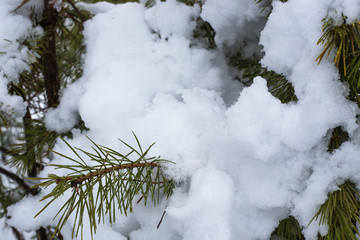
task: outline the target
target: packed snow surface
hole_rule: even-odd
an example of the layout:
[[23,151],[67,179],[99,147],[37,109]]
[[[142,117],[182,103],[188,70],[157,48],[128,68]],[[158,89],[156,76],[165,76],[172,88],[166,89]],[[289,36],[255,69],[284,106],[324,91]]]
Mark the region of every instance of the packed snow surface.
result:
[[[321,35],[322,19],[332,15],[335,8],[352,21],[360,16],[360,8],[357,0],[291,0],[286,3],[273,0],[273,9],[263,30],[248,25],[263,25],[264,17],[260,15],[261,7],[250,0],[205,1],[203,8],[191,7],[175,1],[169,0],[148,8],[136,3],[113,5],[106,4],[80,5],[96,14],[86,25],[84,34],[87,49],[84,59],[84,75],[80,80],[64,90],[60,106],[48,112],[46,122],[48,129],[62,132],[70,130],[77,121],[79,114],[90,130],[84,134],[73,130],[74,138],[67,141],[72,145],[86,149],[91,145],[84,135],[105,146],[121,149],[118,137],[135,146],[131,131],[135,132],[144,146],[157,142],[151,154],[159,155],[176,163],[167,167],[167,174],[180,184],[169,200],[165,200],[157,207],[137,205],[128,217],[119,215],[115,225],[104,224],[99,228],[95,239],[131,239],[135,240],[184,239],[188,240],[209,239],[215,240],[256,239],[268,239],[280,221],[290,215],[295,216],[304,229],[305,239],[317,239],[318,230],[323,232],[316,221],[308,225],[318,208],[326,199],[328,192],[336,190],[336,186],[348,178],[360,184],[359,145],[359,131],[355,116],[358,112],[356,105],[347,100],[348,88],[340,82],[337,70],[330,57],[319,65],[314,61],[324,48],[316,43]],[[233,79],[224,59],[224,52],[231,52],[249,36],[256,38],[261,30],[260,43],[263,47],[262,65],[285,75],[295,88],[298,102],[283,104],[268,92],[265,79],[256,76],[252,85],[245,88]],[[32,198],[26,198],[8,210],[12,218],[7,222],[23,231],[48,225],[65,199],[56,200],[45,212],[35,219],[32,218],[43,205]],[[216,31],[217,51],[191,45],[193,29],[199,16],[209,22]],[[329,131],[341,125],[352,138],[332,154],[326,151]],[[63,142],[58,142],[54,150],[68,155],[72,154]],[[66,240],[71,237],[71,219],[62,232]],[[156,227],[165,208],[167,212],[160,228]],[[57,157],[52,163],[65,164],[67,160]],[[53,168],[45,168],[43,176],[53,172]],[[250,45],[250,52],[255,53],[259,48]]]

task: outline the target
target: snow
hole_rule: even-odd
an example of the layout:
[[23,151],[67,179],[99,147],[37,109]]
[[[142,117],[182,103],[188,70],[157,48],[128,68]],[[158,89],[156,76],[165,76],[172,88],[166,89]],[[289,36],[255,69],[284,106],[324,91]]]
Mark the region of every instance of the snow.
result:
[[[172,206],[167,209],[168,216],[183,223],[184,231],[182,235],[185,239],[229,239],[231,235],[231,221],[230,214],[232,210],[231,206],[233,205],[233,183],[230,177],[225,172],[217,170],[215,166],[206,166],[193,175],[188,199],[181,203],[182,206]],[[196,230],[201,229],[201,231]]]
[[[267,23],[266,28],[262,31],[260,43],[264,46],[265,55],[261,62],[268,68],[287,76],[290,81],[293,85],[299,101],[297,105],[291,106],[289,110],[284,112],[284,124],[282,133],[285,143],[298,150],[307,150],[314,146],[326,133],[330,129],[337,126],[342,125],[351,133],[356,127],[354,116],[356,112],[356,106],[345,99],[348,91],[346,86],[341,85],[337,71],[335,67],[331,61],[324,61],[318,66],[313,62],[321,52],[323,47],[316,44],[316,40],[320,38],[322,34],[321,29],[322,24],[321,20],[326,16],[326,11],[329,6],[328,1],[292,1],[287,4],[276,2],[272,13]],[[308,6],[313,10],[308,12]],[[277,24],[281,21],[286,24]],[[282,21],[285,17],[288,21]]]
[[[8,215],[11,216],[21,216],[21,222],[20,224],[16,224],[16,228],[20,231],[29,231],[33,229],[35,230],[43,226],[52,221],[53,216],[49,215],[43,215],[38,218],[34,218],[35,215],[42,209],[41,205],[34,205],[34,201],[39,201],[41,198],[40,194],[39,196],[33,197],[26,197],[19,201],[18,204],[24,206],[21,208],[17,208],[13,205],[8,208]],[[13,221],[15,219],[11,218],[6,222],[10,225],[14,225]],[[56,214],[55,208],[52,212]]]
[[209,21],[216,32],[215,40],[220,49],[224,46],[231,49],[230,52],[236,53],[233,50],[239,50],[239,46],[241,46],[245,43],[251,45],[246,48],[248,57],[251,57],[253,53],[260,49],[257,43],[253,44],[254,40],[262,29],[265,22],[260,10],[262,10],[261,5],[255,3],[255,1],[243,0],[234,1],[232,0],[219,1],[213,0],[207,0],[202,9],[201,16],[207,21]]
[[61,97],[61,102],[56,109],[52,108],[47,111],[44,122],[48,130],[53,131],[61,132],[65,132],[70,131],[73,126],[79,121],[78,114],[78,105],[73,103],[79,101],[80,97],[82,93],[82,87],[79,82],[75,82],[69,86],[62,92]]
[[[157,142],[151,154],[158,155],[177,163],[167,166],[166,172],[171,178],[180,183],[173,196],[156,207],[137,205],[129,217],[120,216],[112,227],[108,223],[100,227],[95,239],[104,239],[111,235],[113,239],[184,239],[268,239],[280,221],[291,214],[296,217],[304,229],[305,239],[316,239],[318,231],[325,233],[326,229],[315,223],[307,225],[325,199],[328,192],[336,190],[336,186],[347,178],[360,184],[359,165],[356,160],[360,153],[359,142],[360,136],[356,116],[359,110],[355,104],[347,100],[348,87],[338,81],[339,76],[330,56],[319,65],[315,61],[323,46],[315,44],[321,35],[322,20],[333,9],[340,9],[352,22],[360,13],[357,1],[309,0],[273,1],[273,10],[263,30],[265,19],[260,13],[261,8],[251,0],[206,1],[202,9],[167,0],[149,9],[135,3],[112,5],[106,4],[80,5],[96,14],[86,25],[84,34],[87,49],[84,58],[84,73],[81,79],[63,91],[60,106],[45,115],[48,129],[62,132],[71,130],[80,115],[90,130],[85,133],[74,131],[74,138],[67,141],[72,145],[89,150],[90,145],[85,134],[97,142],[110,147],[121,148],[117,137],[131,144],[135,143],[131,131],[135,132],[144,146]],[[250,87],[245,88],[233,79],[223,56],[239,48],[249,36],[255,40],[259,35],[264,55],[261,63],[268,68],[285,75],[294,87],[299,102],[283,104],[269,93],[264,78],[256,77]],[[37,199],[28,198],[10,208],[10,224],[24,230],[35,229],[42,225],[57,224],[51,220],[65,199],[60,199],[36,219],[31,218],[43,203],[36,203]],[[210,22],[216,32],[217,50],[209,50],[199,47],[189,47],[192,40],[191,33],[198,15]],[[353,139],[331,154],[327,152],[326,140],[329,130],[342,125]],[[54,150],[69,156],[73,153],[59,140]],[[259,46],[249,44],[246,52],[259,54]],[[70,218],[70,222],[64,229],[64,236],[70,237],[72,223]],[[167,213],[158,231],[156,227],[165,208]],[[65,159],[56,156],[52,163],[67,164]],[[48,167],[42,173],[43,177],[55,170]],[[44,195],[51,189],[44,189]]]
[[[32,23],[27,17],[13,12],[22,1],[18,0],[2,0],[0,11],[0,20],[1,24],[0,29],[0,104],[1,102],[0,109],[10,114],[22,115],[25,114],[25,105],[20,96],[10,96],[7,91],[7,86],[11,81],[16,83],[21,72],[29,70],[28,64],[31,60],[31,55],[27,47],[22,45],[20,42],[37,33],[41,33],[41,29],[32,27]],[[37,1],[31,1],[26,4],[29,6],[33,3],[33,5],[40,6]],[[24,9],[23,14],[29,14]]]
[[7,225],[6,227],[5,219],[1,218],[0,219],[0,227],[2,239],[10,240],[14,240],[16,239],[12,232],[10,228],[9,229]]
[[344,15],[348,18],[346,19],[347,23],[352,23],[359,19],[360,6],[359,5],[357,0],[350,0],[344,1],[338,0],[334,0],[333,3],[333,9],[338,13],[346,13],[346,15]]

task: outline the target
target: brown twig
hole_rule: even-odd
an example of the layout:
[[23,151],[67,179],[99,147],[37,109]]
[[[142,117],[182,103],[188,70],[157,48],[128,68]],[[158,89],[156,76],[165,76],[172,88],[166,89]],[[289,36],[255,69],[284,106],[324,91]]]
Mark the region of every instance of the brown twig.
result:
[[163,220],[164,216],[166,212],[166,211],[165,209],[160,220],[157,226],[157,230],[159,228]]
[[5,154],[13,156],[17,156],[18,154],[13,153],[12,151],[4,147],[0,146],[0,151],[4,153]]
[[40,23],[44,30],[45,34],[44,38],[46,39],[44,43],[47,50],[41,55],[40,61],[43,65],[43,73],[48,107],[56,107],[59,103],[60,82],[58,66],[57,57],[56,40],[57,34],[56,34],[59,18],[59,14],[57,10],[54,6],[54,1],[49,0],[45,0],[44,4],[44,8],[43,17]]
[[0,168],[0,174],[3,174],[14,181],[27,192],[31,193],[32,195],[36,195],[39,191],[39,189],[37,188],[31,188],[22,178],[15,174],[1,167]]
[[[98,170],[99,171],[90,172],[87,174],[80,177],[75,178],[71,177],[65,177],[57,179],[56,182],[57,184],[64,181],[71,181],[71,185],[74,186],[78,186],[76,185],[80,184],[86,180],[91,178],[104,175],[108,173],[113,172],[117,170],[126,169],[138,168],[145,167],[159,167],[159,164],[156,162],[143,162],[139,163],[132,163],[116,165],[112,167]],[[159,184],[163,182],[155,182]],[[123,179],[126,180],[128,179]]]
[[[138,182],[145,183],[148,182],[144,180],[140,180],[132,179],[132,180],[125,178],[120,179],[123,181],[129,181]],[[160,181],[158,182],[152,182],[152,184],[162,184],[168,181]]]
[[138,205],[144,197],[145,196],[141,196],[137,202]]

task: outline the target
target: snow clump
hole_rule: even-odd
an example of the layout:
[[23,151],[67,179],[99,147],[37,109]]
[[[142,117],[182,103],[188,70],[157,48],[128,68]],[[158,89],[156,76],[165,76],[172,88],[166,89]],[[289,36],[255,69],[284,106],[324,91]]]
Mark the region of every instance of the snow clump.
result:
[[[315,60],[322,50],[322,46],[315,44],[321,35],[322,20],[330,10],[340,6],[344,15],[354,18],[360,14],[356,1],[310,0],[273,1],[273,9],[259,39],[265,53],[261,63],[268,68],[285,75],[294,87],[299,101],[283,104],[268,92],[265,79],[257,77],[252,85],[246,88],[234,80],[225,65],[224,51],[232,50],[236,44],[243,41],[252,29],[247,24],[263,23],[264,17],[260,15],[261,8],[251,0],[228,0],[224,2],[205,0],[202,10],[169,0],[165,2],[157,1],[154,7],[146,8],[139,4],[133,3],[114,5],[91,5],[92,11],[97,13],[95,17],[87,22],[84,33],[87,50],[84,59],[84,74],[80,80],[64,91],[60,106],[46,116],[49,129],[64,131],[71,129],[76,120],[77,112],[90,130],[86,134],[96,142],[109,147],[119,148],[118,137],[130,143],[135,143],[131,131],[135,132],[144,146],[157,142],[152,153],[177,163],[167,168],[167,173],[172,179],[183,183],[169,200],[154,208],[137,205],[130,217],[118,216],[118,222],[113,226],[105,225],[95,239],[105,239],[111,233],[120,240],[127,236],[134,240],[153,239],[220,239],[268,239],[280,220],[292,215],[296,217],[302,225],[306,239],[316,239],[318,231],[323,231],[316,222],[308,225],[318,208],[326,199],[328,192],[336,189],[336,185],[349,178],[360,184],[360,167],[356,159],[360,152],[358,141],[360,135],[355,117],[358,112],[357,106],[346,99],[348,88],[340,82],[337,70],[329,58],[318,66]],[[217,50],[209,50],[198,47],[191,47],[191,34],[196,25],[195,21],[200,15],[216,29]],[[35,221],[32,214],[23,214],[15,209],[29,206],[26,199],[9,210],[12,216],[8,223],[20,228],[24,219],[34,224],[28,228],[49,224],[51,212],[46,212]],[[341,125],[353,138],[332,154],[328,153],[325,139],[329,130]],[[74,139],[68,139],[69,144],[86,149],[90,146],[83,133],[74,131]],[[54,150],[67,155],[72,154],[64,143],[58,142]],[[167,213],[161,227],[155,228],[165,208]],[[56,157],[53,163],[65,164],[66,160]],[[41,174],[45,176],[54,169],[46,168]],[[71,231],[72,219],[63,231]],[[60,200],[52,204],[59,209],[62,205]],[[253,33],[254,38],[260,35],[260,29]],[[259,50],[250,46],[252,54]]]

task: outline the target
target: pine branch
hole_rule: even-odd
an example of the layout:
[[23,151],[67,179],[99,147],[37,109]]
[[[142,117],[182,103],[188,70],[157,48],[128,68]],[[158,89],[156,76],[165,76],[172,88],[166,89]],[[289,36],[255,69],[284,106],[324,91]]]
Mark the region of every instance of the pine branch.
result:
[[[323,19],[324,23],[322,29],[324,33],[319,40],[318,44],[324,44],[324,49],[316,60],[320,64],[324,57],[327,59],[333,49],[337,48],[334,62],[339,69],[340,76],[341,80],[349,83],[350,89],[350,94],[349,99],[356,101],[360,107],[360,100],[358,92],[360,85],[360,25],[359,20],[352,24],[346,24],[346,17],[343,17],[343,22],[340,26],[333,24],[333,19]],[[360,222],[359,214],[360,212],[360,205],[358,201],[360,195],[354,183],[347,181],[339,186],[339,190],[329,194],[326,202],[322,204],[317,212],[309,224],[315,219],[319,219],[319,225],[328,225],[328,231],[327,235],[323,237],[319,236],[319,239],[333,240],[334,239],[357,239],[358,231],[356,224]],[[296,225],[291,217],[280,222],[276,232],[281,238],[290,239],[300,239],[301,230]],[[328,152],[331,153],[340,147],[342,143],[349,140],[349,135],[340,126],[333,129],[328,146]]]
[[[324,23],[322,29],[324,33],[319,40],[318,44],[324,44],[324,49],[316,60],[320,64],[324,57],[328,58],[332,50],[336,48],[336,53],[334,59],[334,64],[338,67],[341,80],[348,83],[350,87],[350,94],[348,98],[356,102],[360,106],[359,90],[360,82],[360,73],[359,69],[360,63],[360,22],[356,20],[353,24],[348,24],[344,15],[342,25],[334,24],[333,19],[323,19]],[[319,224],[328,226],[328,232],[326,236],[319,238],[328,240],[337,239],[358,239],[359,232],[357,226],[360,222],[359,214],[360,212],[360,204],[358,200],[360,196],[355,184],[349,181],[347,181],[340,185],[338,191],[333,192],[328,195],[328,199],[321,206],[309,224],[315,219],[319,219]],[[348,133],[343,131],[341,127],[338,127],[333,130],[327,150],[331,153],[342,145],[341,144],[349,139]]]
[[352,239],[357,240],[358,238],[359,232],[357,228],[357,223],[360,223],[359,212],[360,214],[360,205],[358,201],[360,195],[357,191],[355,185],[349,181],[347,181],[338,187],[341,189],[329,194],[327,199],[325,203],[321,206],[309,224],[315,219],[319,219],[319,224],[329,226],[327,236],[319,238],[324,240],[341,239]]
[[291,216],[288,217],[288,218],[281,220],[278,226],[275,230],[273,234],[280,240],[284,240],[288,239],[295,240],[303,240],[305,239],[302,233],[302,229],[299,224],[295,217]]
[[[54,144],[59,135],[58,133],[54,132],[48,132],[45,125],[42,121],[36,120],[29,118],[24,118],[24,126],[25,136],[18,138],[18,143],[10,145],[9,153],[11,153],[12,157],[8,162],[13,166],[19,168],[21,172],[26,173],[24,172],[32,173],[33,171],[32,170],[40,167],[42,158],[49,155],[50,151],[49,150]],[[35,177],[37,174],[32,174],[31,177]]]
[[333,151],[340,148],[341,144],[342,144],[350,139],[349,135],[341,126],[335,127],[337,128],[332,129],[331,137],[328,146],[328,152],[333,153]]
[[[64,141],[75,155],[77,159],[55,152],[53,152],[73,163],[66,165],[49,164],[57,169],[68,169],[71,173],[64,176],[58,176],[54,174],[49,174],[47,178],[37,178],[43,181],[39,186],[46,188],[53,185],[52,191],[44,197],[41,201],[48,199],[50,200],[35,217],[42,213],[47,207],[68,190],[72,191],[71,195],[56,215],[54,219],[58,216],[60,217],[54,234],[60,231],[71,215],[75,215],[75,220],[73,226],[73,236],[77,236],[79,231],[83,229],[84,214],[88,214],[90,226],[91,235],[96,234],[97,224],[107,218],[111,224],[115,221],[116,209],[125,215],[133,210],[133,204],[135,196],[142,196],[145,206],[149,200],[155,205],[164,197],[166,198],[170,197],[173,191],[174,185],[173,181],[167,178],[162,169],[163,163],[172,162],[156,157],[146,157],[154,144],[150,145],[144,152],[138,139],[134,133],[137,144],[137,149],[120,140],[130,151],[126,155],[104,146],[99,145],[89,139],[93,145],[91,152],[76,148],[71,147],[64,139]],[[87,156],[88,160],[85,160],[81,155]],[[131,160],[133,155],[136,156],[136,160]],[[96,164],[87,164],[92,162]]]
[[[359,64],[360,36],[360,22],[356,21],[351,24],[346,24],[346,18],[347,17],[343,16],[343,23],[340,25],[336,25],[332,19],[323,19],[323,24],[322,28],[323,34],[318,41],[317,44],[321,44],[324,45],[324,49],[321,53],[316,60],[320,64],[324,57],[328,58],[333,49],[337,48],[335,57],[334,58],[334,62],[339,69],[341,74],[346,77],[347,77],[350,72],[350,76],[357,75],[357,79],[356,83],[358,87],[360,84],[360,79],[357,73],[359,72]],[[348,81],[353,79],[348,78],[344,78]]]
[[253,78],[256,76],[260,76],[267,80],[267,84],[269,91],[273,96],[277,98],[283,103],[287,103],[292,101],[296,102],[298,99],[296,95],[295,96],[295,91],[292,85],[284,76],[273,71],[270,71],[262,67],[260,63],[260,59],[254,55],[252,58],[245,58],[244,56],[243,49],[240,49],[236,54],[229,57],[229,64],[237,69],[241,74],[238,79],[240,81],[246,86],[250,86],[253,82]]
[[14,153],[10,150],[4,147],[0,146],[0,151],[5,154],[8,155],[15,156],[18,155]]
[[25,190],[25,192],[29,192],[30,194],[35,195],[39,192],[39,189],[37,188],[33,188],[28,185],[24,180],[17,175],[5,169],[0,166],[0,173],[6,176],[17,183],[18,185],[19,186]]

